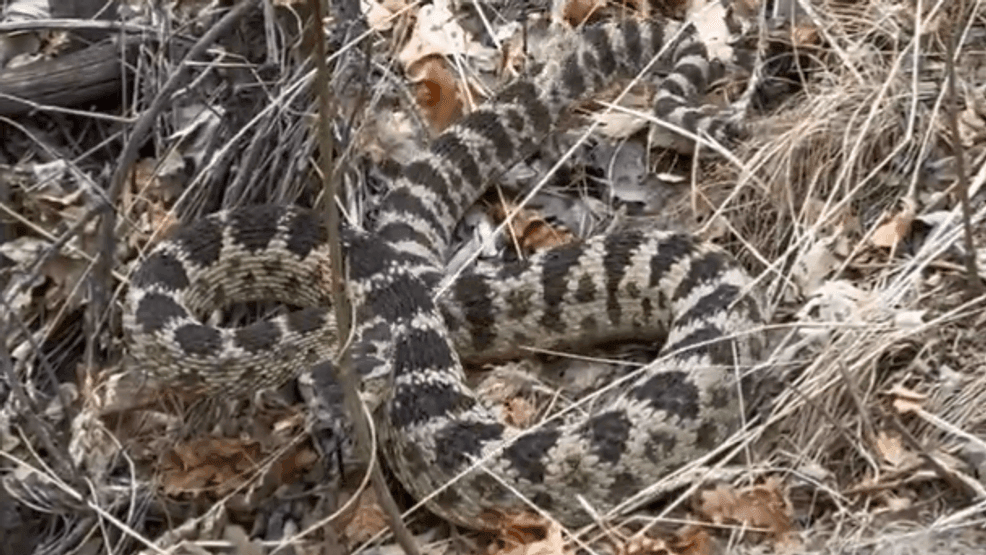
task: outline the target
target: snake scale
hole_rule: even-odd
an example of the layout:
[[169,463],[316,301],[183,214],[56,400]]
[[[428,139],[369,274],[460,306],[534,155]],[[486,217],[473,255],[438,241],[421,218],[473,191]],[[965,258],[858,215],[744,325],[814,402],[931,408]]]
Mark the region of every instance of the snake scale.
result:
[[[712,66],[692,28],[676,21],[627,20],[588,26],[530,78],[514,82],[431,143],[393,182],[369,231],[343,231],[349,288],[355,305],[354,363],[361,373],[387,376],[390,391],[377,417],[382,450],[405,489],[443,517],[471,528],[495,528],[500,517],[531,509],[531,502],[569,526],[591,520],[582,503],[601,512],[715,447],[736,430],[741,418],[739,373],[759,357],[762,344],[760,304],[746,273],[722,250],[685,233],[622,231],[551,250],[525,262],[468,272],[456,279],[448,294],[435,299],[454,225],[494,177],[538,146],[570,103],[605,86],[614,75],[638,72],[656,57],[666,71],[653,105],[656,115],[686,130],[726,141],[738,132],[726,119],[705,114],[694,100],[703,96]],[[214,214],[182,228],[154,248],[132,276],[123,319],[131,354],[141,369],[171,384],[196,389],[206,395],[234,395],[281,383],[319,361],[332,358],[339,344],[330,304],[328,239],[322,218],[309,210],[282,206],[252,206]],[[508,357],[522,344],[553,348],[627,337],[665,338],[660,358],[635,377],[608,404],[590,413],[554,419],[525,432],[507,427],[465,385],[461,361]],[[258,299],[283,301],[304,309],[244,327],[227,329],[208,326],[195,315],[235,302]]]

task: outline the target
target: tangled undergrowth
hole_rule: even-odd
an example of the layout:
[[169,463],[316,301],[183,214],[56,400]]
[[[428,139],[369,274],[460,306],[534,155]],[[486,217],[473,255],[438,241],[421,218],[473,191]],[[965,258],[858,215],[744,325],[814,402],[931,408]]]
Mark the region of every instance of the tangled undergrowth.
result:
[[[753,132],[729,152],[704,142],[688,157],[655,146],[669,138],[639,116],[655,87],[645,81],[611,104],[626,83],[572,111],[554,140],[497,181],[499,186],[467,217],[453,266],[478,248],[486,255],[536,252],[616,225],[658,224],[690,230],[729,247],[758,280],[770,305],[773,354],[764,365],[785,369],[784,378],[740,439],[735,455],[681,476],[583,531],[523,520],[506,524],[500,536],[449,534],[440,521],[418,510],[404,518],[422,552],[502,551],[657,553],[978,553],[986,542],[986,303],[982,287],[986,255],[986,9],[977,1],[816,0],[801,2],[670,2],[619,5],[573,0],[550,6],[493,1],[481,4],[338,3],[328,11],[333,153],[317,149],[310,4],[243,2],[241,19],[211,38],[231,11],[214,2],[119,6],[111,19],[126,23],[110,30],[131,68],[121,94],[68,109],[36,104],[30,112],[0,112],[0,337],[0,553],[274,551],[276,545],[304,552],[396,550],[374,497],[360,489],[366,460],[341,460],[337,429],[323,426],[311,391],[322,377],[302,379],[297,391],[265,394],[238,414],[222,406],[205,434],[185,419],[199,409],[127,371],[119,319],[121,295],[136,259],[175,224],[219,209],[267,201],[318,205],[325,176],[342,184],[342,215],[356,226],[408,154],[534,62],[551,26],[617,17],[686,16],[732,46],[719,52],[727,67],[709,102],[743,109]],[[512,426],[529,426],[563,395],[577,396],[615,370],[607,361],[554,356],[513,362],[477,373],[476,381]],[[70,42],[63,31],[33,32],[37,49],[0,58],[9,65],[59,58]],[[271,307],[242,305],[219,317],[240,322]],[[318,160],[331,155],[335,174],[320,176]],[[506,215],[513,215],[504,236],[493,232]],[[191,62],[182,60],[197,44],[204,47]],[[141,120],[155,124],[141,136]]]

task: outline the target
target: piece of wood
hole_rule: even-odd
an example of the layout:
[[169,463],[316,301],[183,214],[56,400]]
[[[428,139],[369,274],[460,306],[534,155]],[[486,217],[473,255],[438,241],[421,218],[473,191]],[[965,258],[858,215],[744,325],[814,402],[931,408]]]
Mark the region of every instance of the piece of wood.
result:
[[98,44],[49,60],[44,60],[13,68],[0,70],[0,115],[9,116],[23,115],[36,109],[43,110],[45,106],[70,107],[82,105],[121,92],[123,70],[135,61],[137,51],[138,37],[128,38],[123,49],[117,41]]

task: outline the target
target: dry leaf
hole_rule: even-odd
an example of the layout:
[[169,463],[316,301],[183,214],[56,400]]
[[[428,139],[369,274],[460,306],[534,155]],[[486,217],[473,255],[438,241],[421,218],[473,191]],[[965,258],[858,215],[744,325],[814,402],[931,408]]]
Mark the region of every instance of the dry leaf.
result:
[[418,11],[415,25],[408,40],[398,54],[397,59],[404,68],[408,68],[418,61],[431,56],[450,57],[462,56],[473,58],[476,67],[482,67],[492,70],[497,66],[501,54],[495,49],[485,46],[477,41],[470,39],[468,33],[463,29],[448,0],[436,0],[432,3],[424,6]]
[[311,469],[318,462],[319,458],[318,454],[312,449],[305,447],[299,447],[286,453],[271,466],[270,471],[278,485],[293,483],[301,479],[303,475]]
[[362,12],[366,19],[368,25],[373,31],[381,32],[389,30],[393,27],[395,19],[394,15],[404,8],[405,6],[397,2],[376,2],[372,0],[362,0],[361,5]]
[[501,38],[501,50],[502,54],[500,66],[501,72],[512,79],[522,75],[527,53],[526,34],[521,26],[510,23],[509,35],[505,32]]
[[499,419],[508,426],[519,428],[529,428],[538,414],[537,397],[529,394],[537,381],[537,370],[531,368],[532,360],[521,360],[498,365],[489,372],[484,374],[476,389],[478,396],[492,406],[498,406],[500,410]]
[[832,280],[823,282],[817,289],[812,296],[797,313],[797,320],[804,322],[865,322],[874,302],[874,295],[858,288],[847,280]]
[[556,522],[547,522],[543,519],[532,515],[522,514],[510,518],[502,519],[500,529],[501,537],[507,545],[498,551],[490,551],[498,555],[564,555],[572,552],[565,549],[561,525]]
[[[576,241],[577,239],[571,232],[557,227],[548,222],[538,211],[524,208],[518,211],[510,221],[508,228],[511,236],[518,247],[526,254],[547,250]],[[509,205],[496,205],[491,210],[491,217],[499,223],[515,210],[515,206]]]
[[[44,293],[45,307],[52,310],[63,307],[70,312],[83,304],[86,298],[86,289],[79,286],[91,263],[80,255],[76,254],[69,250],[64,249],[49,257],[39,269],[41,274],[51,281],[45,282],[36,280],[20,294],[26,293],[38,286],[44,285]],[[20,268],[27,270],[38,260],[48,252],[50,245],[48,241],[26,235],[0,244],[0,254],[17,264]],[[31,298],[18,295],[11,301],[14,306],[19,305],[23,308],[30,308]]]
[[817,28],[805,22],[800,22],[790,30],[791,45],[795,47],[799,47],[803,48],[815,46],[819,45],[819,34]]
[[[218,496],[226,495],[242,485],[245,481],[254,479],[265,456],[262,445],[259,441],[222,438],[204,438],[180,444],[174,447],[165,458],[161,469],[163,489],[168,495],[213,493]],[[317,462],[318,456],[309,447],[299,446],[286,452],[268,468],[267,481],[276,486],[297,480]]]
[[[623,551],[623,555],[662,555],[671,553],[672,547],[669,543],[661,539],[634,535],[626,545]],[[692,538],[687,538],[680,542],[676,542],[674,546],[674,553],[679,555],[683,554],[694,555],[710,555],[714,552],[701,550],[701,542],[689,541]],[[705,539],[712,543],[708,533],[698,527],[691,527],[700,534],[704,534]]]
[[[592,119],[598,122],[597,132],[601,135],[615,139],[624,139],[633,135],[650,124],[645,115],[650,112],[650,108],[654,94],[651,88],[644,86],[639,86],[631,89],[620,99],[619,106],[626,109],[640,114],[630,113],[620,110],[600,110],[592,114]],[[603,99],[615,98],[615,94],[623,91],[621,86],[610,94],[608,90],[599,96]],[[653,146],[660,146],[665,143],[662,141]]]
[[833,240],[818,240],[812,245],[807,252],[797,258],[791,272],[791,278],[800,290],[802,295],[811,296],[817,293],[822,286],[826,277],[840,265],[840,260],[833,252],[831,247]]
[[[850,250],[848,243],[850,239],[846,236],[862,232],[858,216],[854,212],[851,206],[835,207],[820,199],[812,197],[808,199],[803,203],[799,216],[806,226],[817,227],[822,235],[833,238],[835,243],[832,247],[835,252],[842,255],[847,255]],[[780,197],[778,201],[784,201]]]
[[[0,69],[5,66],[14,67],[32,62],[38,57],[33,55],[38,52],[42,42],[42,32],[16,31],[12,32],[0,33]],[[44,0],[13,0],[5,3],[2,12],[2,20],[6,23],[24,22],[47,19],[51,17],[51,10],[48,2]]]
[[233,552],[239,555],[262,555],[267,552],[261,545],[259,541],[251,541],[249,536],[243,528],[237,525],[229,525],[224,528],[223,538],[234,546]]
[[378,113],[370,114],[366,122],[366,132],[359,133],[359,148],[364,152],[378,165],[383,166],[388,160],[400,165],[405,165],[413,161],[420,148],[415,122],[406,112],[385,110]]
[[764,531],[774,538],[781,538],[793,532],[793,510],[779,479],[770,478],[763,484],[738,490],[730,486],[724,486],[699,494],[695,509],[716,524],[737,523]]
[[560,12],[562,20],[572,27],[578,27],[588,22],[593,15],[606,6],[605,0],[568,0],[560,6]]
[[886,248],[895,249],[899,242],[906,238],[910,232],[915,216],[915,208],[912,203],[905,200],[903,209],[894,216],[878,226],[871,236],[870,241],[874,246]]
[[439,56],[428,56],[413,63],[407,70],[408,78],[415,86],[415,99],[423,116],[429,123],[433,131],[438,134],[462,116],[463,103],[459,93],[459,85],[443,58]]
[[230,492],[242,484],[246,473],[253,468],[261,455],[258,442],[218,438],[207,438],[177,445],[166,458],[162,472],[162,483],[165,493],[172,495],[187,493],[195,495],[208,491],[214,490],[220,495]]
[[[717,553],[716,545],[710,533],[705,528],[698,526],[688,526],[676,533],[672,546],[674,555],[712,555]],[[661,551],[648,551],[647,553],[664,555]]]
[[535,379],[536,369],[532,368],[533,363],[529,358],[516,361],[511,361],[495,367],[490,372],[485,374],[475,388],[478,396],[488,402],[505,404],[525,391],[530,389],[531,384]]
[[762,10],[762,0],[735,0],[733,3],[733,8],[738,15],[746,19],[751,18],[758,17]]
[[439,0],[432,4],[424,6],[419,10],[414,28],[408,40],[397,57],[398,61],[406,68],[418,61],[429,56],[454,56],[463,53],[466,47],[465,30],[459,25],[446,0]]
[[366,488],[361,494],[354,510],[352,517],[343,529],[343,533],[351,546],[367,541],[381,531],[388,527],[386,515],[378,502],[374,488]]
[[124,205],[130,221],[138,222],[126,235],[128,243],[131,247],[140,248],[153,239],[164,236],[178,224],[177,218],[170,210],[171,205],[180,194],[184,186],[184,180],[182,176],[183,163],[174,151],[169,151],[172,155],[166,155],[162,161],[146,158],[135,163],[127,180],[128,186],[124,191]]
[[504,403],[504,417],[508,425],[519,428],[527,428],[532,424],[538,413],[536,406],[527,399],[523,397],[516,397]]
[[895,433],[882,430],[877,433],[875,440],[875,447],[882,460],[895,469],[901,468],[911,455],[908,452],[904,447],[901,438]]

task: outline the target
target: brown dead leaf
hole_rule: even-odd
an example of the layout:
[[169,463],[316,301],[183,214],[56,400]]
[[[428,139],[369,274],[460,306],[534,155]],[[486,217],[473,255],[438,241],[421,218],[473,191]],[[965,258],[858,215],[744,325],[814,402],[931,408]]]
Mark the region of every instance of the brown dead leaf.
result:
[[562,20],[572,27],[579,27],[587,22],[600,10],[606,6],[605,0],[567,0],[560,8],[560,12]]
[[839,266],[841,260],[833,253],[832,244],[836,241],[830,240],[820,240],[812,244],[808,251],[797,258],[791,272],[791,279],[797,285],[803,295],[810,296],[818,292],[825,281],[825,278]]
[[409,66],[407,71],[408,77],[415,87],[415,99],[423,116],[429,123],[434,133],[439,133],[461,117],[463,109],[463,104],[459,91],[459,86],[455,77],[449,69],[443,57],[433,55],[420,59]]
[[371,29],[377,32],[382,32],[390,30],[394,24],[394,13],[385,6],[384,3],[372,1],[365,1],[360,3],[367,23]]
[[[672,544],[673,553],[676,555],[712,555],[717,552],[715,544],[712,537],[707,530],[699,526],[688,526],[676,533],[675,538]],[[651,550],[647,553],[658,553],[663,555],[662,551]]]
[[561,525],[556,522],[549,522],[537,516],[528,514],[521,514],[509,518],[501,519],[500,533],[503,544],[495,548],[491,547],[488,553],[499,555],[565,555],[572,552],[567,550],[563,538]]
[[420,7],[415,15],[413,27],[408,34],[408,38],[396,56],[411,82],[415,84],[417,100],[434,131],[440,131],[458,118],[464,111],[464,93],[469,91],[468,86],[464,84],[451,73],[447,60],[464,59],[472,68],[494,70],[501,60],[501,53],[496,49],[484,45],[463,28],[450,0],[435,0]]
[[378,113],[370,114],[365,123],[365,131],[359,134],[357,138],[359,149],[372,159],[382,169],[386,168],[389,161],[402,165],[410,163],[420,147],[418,141],[416,119],[412,119],[405,111],[389,110],[383,110]]
[[642,14],[645,18],[652,9],[656,9],[658,13],[670,18],[679,19],[685,19],[688,13],[692,10],[696,0],[659,0],[655,2],[644,0],[632,0],[629,5],[641,11]]
[[522,246],[526,249],[532,251],[544,251],[575,241],[574,236],[566,230],[559,229],[542,219],[536,219],[530,221],[524,225],[523,230],[519,238]]
[[894,432],[890,432],[885,430],[880,430],[877,434],[875,440],[875,447],[881,459],[885,462],[893,469],[899,469],[905,466],[908,460],[913,458],[913,453],[909,452],[904,446],[900,436]]
[[291,450],[273,464],[271,468],[271,472],[278,485],[292,483],[298,480],[318,462],[319,458],[317,453],[309,448],[305,447]]
[[[0,183],[5,183],[24,194],[14,197],[22,202],[17,210],[24,222],[36,231],[0,245],[0,253],[17,264],[20,269],[26,270],[33,267],[37,260],[46,259],[40,271],[49,281],[36,283],[43,286],[45,307],[62,317],[85,303],[87,296],[83,278],[88,271],[99,248],[97,237],[98,220],[91,220],[76,233],[65,248],[53,255],[47,252],[50,247],[50,238],[61,234],[65,227],[79,222],[89,210],[88,193],[91,183],[75,174],[63,159],[45,163],[28,163],[14,167],[6,166],[0,169]],[[54,328],[55,322],[50,320],[47,325]],[[37,239],[35,235],[45,236],[49,239]]]
[[527,428],[535,423],[542,403],[550,402],[550,398],[539,397],[532,392],[532,385],[538,382],[539,372],[532,368],[530,360],[521,360],[494,366],[489,372],[484,372],[476,388],[478,395],[489,403],[500,407],[499,419],[506,425],[517,428]]
[[[517,246],[526,254],[547,250],[577,241],[576,237],[568,231],[557,227],[548,222],[538,211],[524,208],[518,211],[510,222],[508,228]],[[494,221],[501,222],[514,210],[514,206],[509,204],[505,206],[497,205],[492,208],[490,214]]]
[[15,68],[19,66],[26,65],[40,58],[38,54],[42,44],[42,40],[39,33],[21,32],[23,33],[0,33],[0,67],[4,67]]
[[799,23],[791,28],[790,32],[790,36],[792,47],[797,48],[806,48],[816,46],[820,43],[820,37],[817,28],[806,21],[799,21]]
[[352,518],[344,525],[343,534],[351,546],[367,541],[381,531],[388,527],[386,516],[378,501],[374,488],[367,488],[361,494],[352,513]]
[[90,262],[79,257],[68,256],[63,254],[58,254],[49,258],[43,266],[42,272],[51,279],[56,286],[45,291],[45,305],[52,310],[61,307],[70,310],[77,308],[84,303],[86,296],[86,290],[78,286],[83,283],[82,279],[90,267]]
[[764,484],[749,487],[738,490],[730,486],[721,486],[715,489],[701,493],[696,500],[695,510],[713,522],[719,524],[733,523],[756,528],[777,540],[783,539],[793,532],[793,509],[787,497],[780,479],[768,478]]
[[527,399],[523,397],[515,397],[504,403],[504,417],[508,425],[520,428],[527,428],[532,424],[538,413],[536,406]]
[[171,150],[160,160],[145,158],[135,163],[128,178],[131,193],[137,197],[152,203],[160,203],[169,204],[180,196],[184,188],[184,162],[177,151]]
[[262,555],[267,551],[261,546],[259,541],[251,541],[248,532],[240,526],[236,525],[228,525],[224,528],[223,538],[234,546],[233,552],[239,555]]
[[[89,210],[92,182],[73,171],[63,159],[45,163],[26,163],[21,165],[0,167],[0,181],[19,193],[12,201],[17,205],[17,211],[24,221],[29,221],[40,230],[48,231],[51,237],[63,233],[65,225],[72,225],[80,220]],[[96,255],[98,243],[95,239],[97,224],[91,220],[71,241],[72,246],[92,255]]]
[[749,18],[758,17],[762,9],[762,0],[735,0],[732,5],[737,14],[738,15],[744,18]]
[[529,360],[521,360],[507,363],[493,367],[491,371],[483,375],[481,381],[475,386],[479,397],[491,403],[497,403],[504,404],[526,391],[534,380],[533,375],[538,371],[533,369]]
[[206,438],[177,445],[165,459],[162,471],[162,483],[165,493],[172,495],[185,493],[198,494],[208,491],[215,491],[221,496],[242,485],[246,473],[254,467],[261,456],[259,443],[235,439],[215,438]]
[[463,28],[455,8],[450,0],[433,0],[419,9],[415,15],[414,24],[404,44],[397,55],[397,61],[406,69],[425,58],[436,56],[452,59],[458,57],[468,58],[473,67],[492,69],[497,66],[501,53],[495,49],[484,45]]
[[[223,438],[203,438],[180,444],[174,447],[164,459],[161,470],[161,482],[165,493],[170,495],[189,494],[194,496],[205,493],[223,496],[242,486],[246,480],[253,480],[266,455],[260,441]],[[296,480],[317,461],[317,456],[308,446],[300,446],[289,450],[269,466],[268,473],[264,475],[270,485],[276,486]]]
[[871,236],[869,241],[875,246],[884,248],[895,249],[899,242],[906,238],[910,232],[916,213],[913,203],[905,200],[903,209],[895,215],[891,217],[878,226]]
[[129,245],[134,248],[140,248],[155,237],[163,236],[177,225],[177,219],[170,209],[171,204],[180,195],[182,188],[180,170],[175,161],[159,164],[156,160],[145,158],[134,164],[127,182],[129,186],[124,191],[124,200],[125,212],[131,221],[136,222],[135,226],[125,235]]

